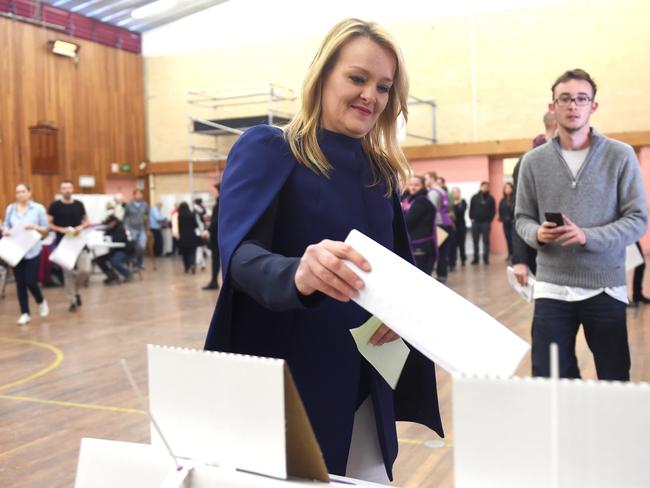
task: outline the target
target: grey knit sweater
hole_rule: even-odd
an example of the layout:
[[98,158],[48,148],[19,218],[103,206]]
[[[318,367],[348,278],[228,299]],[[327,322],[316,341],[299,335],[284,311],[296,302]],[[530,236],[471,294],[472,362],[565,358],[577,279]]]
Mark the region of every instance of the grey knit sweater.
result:
[[[591,128],[591,146],[587,157],[575,178],[562,156],[558,137],[527,153],[523,159],[519,175],[515,212],[517,233],[531,246],[538,249],[537,266],[537,280],[550,283],[592,289],[625,285],[625,248],[643,235],[647,226],[648,209],[638,162],[634,150],[628,145],[608,138]],[[537,240],[537,232],[546,212],[559,212],[566,215],[586,233],[586,246],[573,245],[564,247],[554,243],[541,245]]]

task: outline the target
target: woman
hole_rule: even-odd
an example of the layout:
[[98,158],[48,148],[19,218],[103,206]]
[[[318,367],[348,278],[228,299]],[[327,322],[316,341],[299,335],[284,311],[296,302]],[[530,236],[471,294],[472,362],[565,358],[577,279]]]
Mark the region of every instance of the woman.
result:
[[454,186],[451,191],[452,199],[452,211],[454,218],[456,232],[455,247],[451,250],[450,259],[450,266],[455,268],[458,253],[460,253],[461,266],[465,266],[466,260],[465,242],[467,230],[465,216],[467,209],[467,203],[461,196],[460,188]]
[[[401,55],[395,43],[374,24],[352,19],[337,24],[328,34],[311,64],[303,85],[302,106],[285,130],[260,125],[243,133],[230,152],[222,183],[218,235],[223,271],[223,285],[206,342],[206,349],[286,359],[293,375],[330,472],[386,482],[397,454],[396,419],[420,422],[442,433],[436,394],[434,364],[412,349],[395,393],[358,352],[348,330],[364,324],[371,315],[351,301],[364,282],[343,264],[344,258],[370,271],[367,261],[343,241],[354,227],[411,262],[412,258],[397,193],[408,172],[408,164],[396,141],[396,119],[401,112],[406,119],[408,83]],[[398,337],[383,324],[370,340],[377,346]]]
[[183,260],[185,274],[186,273],[196,274],[196,254],[198,246],[202,243],[201,239],[198,234],[199,228],[196,215],[190,208],[187,202],[183,202],[179,205],[177,214],[174,218],[177,223],[177,232],[175,236],[178,240],[178,248]]
[[409,195],[403,202],[405,221],[411,245],[411,250],[417,267],[430,276],[436,260],[436,233],[435,228],[436,208],[428,198],[423,176],[412,176],[409,181]]
[[515,203],[514,198],[514,188],[511,182],[506,182],[503,189],[503,197],[499,204],[499,219],[502,223],[507,245],[508,255],[506,260],[510,262],[512,258],[513,247],[512,240],[512,234],[514,215],[514,207]]
[[[42,245],[40,239],[24,256],[20,262],[14,267],[14,275],[16,283],[17,295],[20,307],[21,314],[17,322],[18,325],[25,325],[31,320],[28,296],[28,289],[38,305],[40,316],[45,318],[49,313],[49,307],[41,292],[38,282],[38,272]],[[47,235],[48,227],[45,209],[42,205],[31,200],[31,186],[21,183],[16,186],[16,202],[9,205],[6,210],[3,236],[10,236],[17,226],[29,230],[37,230],[43,238]]]

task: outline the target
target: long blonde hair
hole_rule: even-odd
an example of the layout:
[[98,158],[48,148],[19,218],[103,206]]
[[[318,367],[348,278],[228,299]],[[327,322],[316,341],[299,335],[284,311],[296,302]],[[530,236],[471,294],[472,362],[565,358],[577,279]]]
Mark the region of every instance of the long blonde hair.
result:
[[388,196],[406,181],[410,173],[409,164],[397,141],[397,119],[401,112],[405,123],[408,119],[408,80],[401,51],[393,39],[376,24],[355,19],[347,19],[334,26],[324,39],[309,68],[302,87],[302,101],[299,110],[285,129],[285,135],[293,153],[297,160],[316,173],[329,177],[332,167],[319,146],[317,137],[322,115],[322,107],[321,98],[324,79],[334,67],[341,49],[346,43],[355,38],[366,37],[393,54],[396,64],[394,79],[390,90],[387,104],[374,126],[363,138],[362,144],[371,164],[376,184],[382,181],[386,184]]

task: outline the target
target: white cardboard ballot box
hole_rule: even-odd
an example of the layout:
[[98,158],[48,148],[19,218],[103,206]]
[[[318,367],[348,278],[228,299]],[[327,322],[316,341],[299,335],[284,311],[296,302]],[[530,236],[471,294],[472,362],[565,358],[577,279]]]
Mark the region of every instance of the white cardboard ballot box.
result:
[[[148,352],[150,410],[175,455],[211,465],[226,466],[283,479],[289,476],[327,481],[328,475],[321,452],[288,368],[283,360],[149,345]],[[151,436],[153,445],[162,445],[162,441],[152,425]]]
[[650,488],[650,384],[535,378],[487,378],[455,376],[453,380],[453,396],[455,487],[460,488],[573,488],[578,487],[601,488],[623,487],[628,488]]
[[369,487],[380,487],[384,485],[332,475],[329,482],[290,478],[285,480],[198,463],[194,465],[185,483],[172,485],[168,483],[175,471],[175,465],[166,451],[155,446],[143,444],[84,438],[81,445],[75,488],[173,488],[213,488],[217,487],[240,488],[284,488]]
[[175,479],[176,465],[152,423],[152,445],[138,444],[86,438],[82,439],[75,488],[161,488],[256,487],[369,486],[382,486],[373,483],[328,475],[322,455],[289,370],[283,360],[149,345],[148,350],[150,412],[180,465],[193,467],[187,480],[180,484]]

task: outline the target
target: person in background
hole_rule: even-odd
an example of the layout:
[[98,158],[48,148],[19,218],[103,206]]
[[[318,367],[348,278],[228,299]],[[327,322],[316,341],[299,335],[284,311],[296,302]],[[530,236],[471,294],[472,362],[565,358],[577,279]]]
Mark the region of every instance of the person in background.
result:
[[[202,198],[196,198],[193,203],[192,210],[195,214],[197,218],[197,226],[198,224],[197,233],[202,237],[207,225],[206,219],[207,211],[203,204]],[[206,269],[205,248],[205,243],[201,237],[201,241],[197,247],[196,254],[196,265],[202,270]]]
[[220,183],[214,184],[214,188],[215,203],[210,218],[208,229],[205,230],[203,236],[207,241],[211,252],[211,278],[209,283],[203,287],[203,290],[214,290],[219,288],[218,282],[218,278],[220,267],[220,258],[218,242],[218,215],[219,205]]
[[[514,230],[512,234],[512,243],[513,247],[512,262],[514,274],[519,283],[523,286],[527,283],[529,274],[536,275],[536,261],[537,251],[525,243],[516,230],[516,220],[513,224]],[[543,121],[546,132],[535,137],[533,141],[533,149],[543,144],[552,139],[557,131],[557,124],[554,112],[548,111],[543,115]],[[516,202],[516,196],[519,170],[523,156],[516,164],[513,170],[513,183],[515,192],[513,197]]]
[[499,220],[502,224],[504,233],[506,240],[508,253],[506,261],[511,262],[513,251],[512,235],[513,231],[514,211],[515,200],[514,199],[514,188],[512,183],[506,182],[503,189],[503,196],[499,204]]
[[475,265],[479,263],[479,240],[482,236],[483,250],[483,260],[484,264],[489,264],[489,243],[491,224],[496,212],[496,207],[495,200],[489,192],[489,184],[486,180],[480,183],[480,189],[478,193],[474,195],[470,201],[470,205],[469,216],[472,222],[472,232],[474,256],[471,264]]
[[144,258],[147,242],[147,230],[148,206],[143,199],[143,191],[139,189],[135,189],[133,193],[133,199],[125,206],[125,210],[123,222],[128,232],[130,239],[135,242],[135,254],[133,264],[135,269],[144,269]]
[[[23,257],[16,265],[13,270],[20,309],[21,314],[17,322],[18,325],[25,325],[31,320],[28,293],[28,289],[38,305],[40,316],[45,318],[49,313],[48,303],[43,296],[38,283],[38,277],[39,261],[42,247],[40,239]],[[2,236],[10,236],[15,228],[19,226],[25,229],[38,231],[42,238],[47,237],[48,225],[45,209],[41,204],[32,201],[31,187],[23,182],[15,186],[16,202],[9,205],[5,213],[5,220],[2,230]]]
[[[635,151],[631,146],[604,136],[589,124],[590,117],[598,108],[596,83],[587,72],[581,69],[572,69],[560,75],[551,87],[552,98],[548,108],[555,113],[559,128],[557,137],[525,154],[520,168],[515,212],[517,231],[527,244],[538,249],[536,282],[533,297],[535,302],[532,329],[532,359],[533,375],[548,377],[551,372],[549,348],[552,343],[558,344],[560,377],[580,378],[580,371],[575,352],[576,336],[581,325],[588,345],[593,354],[598,379],[628,381],[630,376],[630,355],[628,342],[626,309],[627,297],[625,265],[626,247],[640,239],[647,229],[648,209],[641,172]],[[545,217],[548,213],[561,214],[559,223]]]
[[125,208],[124,197],[122,193],[118,193],[114,195],[114,215],[121,221],[123,221],[125,212]]
[[432,178],[432,185],[428,192],[428,197],[435,207],[436,211],[436,226],[444,230],[447,235],[445,239],[442,243],[438,242],[438,251],[436,267],[436,279],[444,284],[447,280],[449,265],[449,252],[454,246],[454,226],[450,214],[450,206],[447,192],[441,185],[445,183],[443,177]]
[[646,265],[645,262],[645,258],[640,244],[637,240],[636,245],[641,255],[644,259],[644,262],[636,267],[633,274],[632,298],[629,305],[632,308],[637,308],[640,303],[646,304],[650,303],[650,298],[644,296],[642,289],[643,279]]
[[133,243],[128,241],[127,234],[121,221],[114,215],[109,215],[103,223],[105,226],[105,235],[110,237],[112,243],[124,243],[124,248],[110,248],[109,253],[96,258],[95,261],[106,276],[104,283],[108,285],[120,282],[118,274],[122,275],[124,282],[132,281],[132,274],[124,264],[130,252],[132,252]]
[[454,216],[455,230],[455,247],[450,250],[450,268],[455,268],[458,256],[460,254],[461,267],[466,265],[466,254],[465,245],[467,228],[466,226],[465,215],[467,208],[467,202],[462,198],[460,188],[454,186],[451,190],[452,215]]
[[[61,200],[56,200],[47,208],[49,228],[56,232],[56,244],[58,245],[66,234],[76,235],[88,227],[89,223],[85,208],[81,201],[73,199],[74,185],[70,180],[63,180],[60,185]],[[63,270],[65,288],[69,304],[69,311],[74,312],[82,304],[80,291],[81,287],[86,281],[91,271],[91,260],[89,252],[84,249],[80,254],[73,270]]]
[[414,176],[410,178],[408,187],[409,195],[403,202],[403,207],[405,215],[405,220],[412,252],[417,267],[428,275],[432,274],[436,259],[437,248],[435,223],[436,219],[436,209],[427,196],[427,191],[424,185],[424,178],[420,176]]
[[185,273],[190,273],[195,274],[196,270],[196,253],[197,247],[203,242],[198,234],[199,225],[197,221],[197,216],[190,208],[186,202],[182,202],[179,206],[177,216],[178,230],[177,235],[179,251],[182,257]]
[[149,227],[153,236],[153,253],[155,257],[159,257],[162,255],[163,247],[162,232],[161,230],[167,220],[161,215],[162,202],[158,201],[155,205],[151,207],[149,215]]

